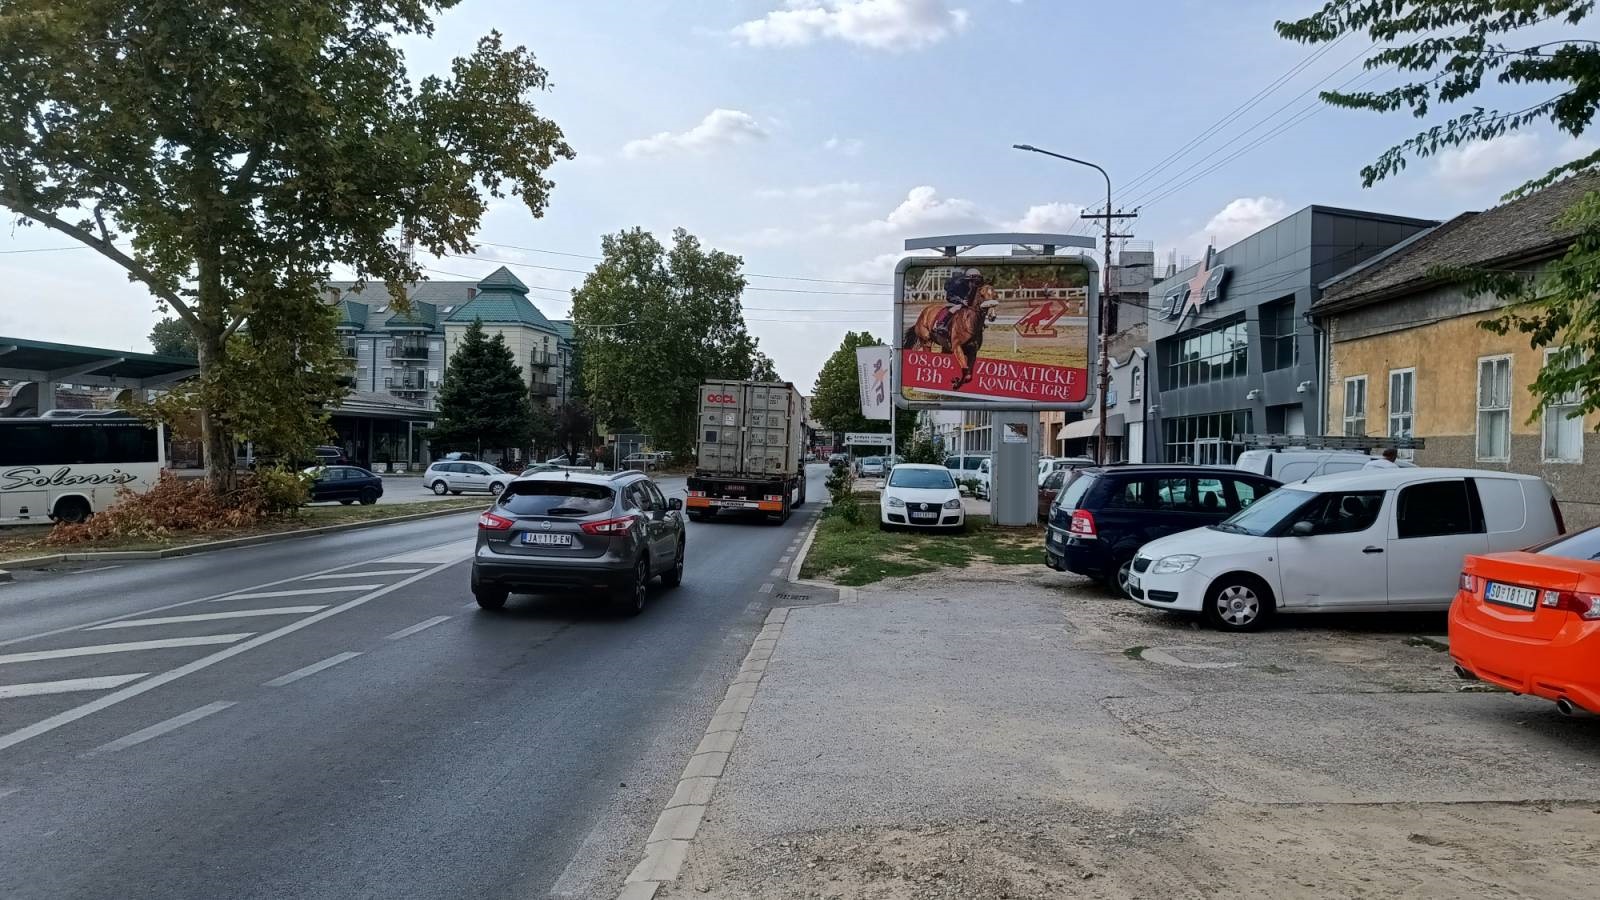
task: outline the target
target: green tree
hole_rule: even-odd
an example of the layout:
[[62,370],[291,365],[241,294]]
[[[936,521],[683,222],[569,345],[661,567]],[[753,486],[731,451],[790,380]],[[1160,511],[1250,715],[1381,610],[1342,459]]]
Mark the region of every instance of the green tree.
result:
[[[1323,101],[1339,107],[1387,112],[1404,109],[1417,118],[1427,118],[1439,106],[1466,100],[1479,92],[1487,82],[1540,88],[1538,102],[1510,111],[1475,106],[1441,120],[1388,150],[1360,171],[1365,187],[1402,171],[1410,158],[1425,158],[1467,142],[1490,140],[1546,123],[1572,138],[1582,138],[1600,107],[1600,45],[1590,32],[1575,30],[1596,11],[1593,0],[1330,0],[1317,12],[1302,19],[1275,23],[1280,36],[1307,44],[1326,43],[1362,31],[1382,48],[1365,60],[1367,70],[1396,69],[1425,76],[1383,91],[1322,92]],[[1574,241],[1562,257],[1535,273],[1440,267],[1433,273],[1460,282],[1469,290],[1493,294],[1508,302],[1504,312],[1483,326],[1503,334],[1515,329],[1528,335],[1532,347],[1564,347],[1530,387],[1545,403],[1576,391],[1584,413],[1600,408],[1600,192],[1588,191],[1557,224],[1576,233]],[[1600,169],[1600,149],[1564,161],[1506,195],[1508,200],[1545,187],[1563,176]],[[1573,29],[1564,33],[1552,30],[1553,24]]]
[[783,380],[779,375],[773,360],[764,353],[758,350],[754,354],[749,380],[765,382],[777,382]]
[[575,461],[580,454],[588,452],[594,443],[596,424],[594,416],[585,402],[581,399],[570,398],[555,410],[554,436],[556,448],[566,455],[569,461]]
[[513,352],[498,333],[486,339],[481,321],[475,319],[450,357],[438,395],[438,421],[429,433],[429,439],[441,448],[470,449],[481,456],[483,449],[501,450],[525,446],[532,436],[532,399]]
[[173,317],[164,317],[152,327],[149,337],[154,353],[158,355],[181,356],[194,356],[197,352],[197,347],[192,330],[181,320]]
[[740,273],[741,259],[720,251],[703,249],[698,240],[682,229],[675,230],[670,251],[649,233],[637,228],[602,238],[603,258],[574,294],[574,318],[583,334],[581,378],[592,412],[614,428],[627,419],[651,436],[653,445],[683,454],[694,445],[698,388],[708,378],[746,379],[756,370],[757,341],[747,333],[739,301],[746,282]]
[[[842,440],[844,432],[888,432],[888,421],[867,419],[862,413],[856,350],[863,347],[880,346],[884,343],[867,332],[847,332],[838,349],[827,359],[817,377],[813,391],[812,410],[816,420]],[[895,426],[902,441],[909,441],[916,422],[916,412],[908,410],[897,410]]]
[[[445,75],[409,80],[399,42],[432,34],[432,17],[458,0],[307,0],[290,4],[223,0],[6,0],[0,16],[0,199],[22,224],[39,224],[65,234],[115,262],[188,326],[195,339],[201,375],[186,393],[198,409],[210,477],[221,488],[233,482],[231,438],[256,429],[276,430],[302,413],[256,403],[256,386],[291,404],[318,400],[321,360],[281,361],[279,385],[229,384],[229,377],[263,377],[274,370],[247,359],[243,369],[229,365],[234,351],[251,345],[230,340],[249,321],[254,342],[315,354],[326,344],[318,337],[303,345],[278,331],[278,321],[333,331],[313,309],[335,263],[361,279],[382,280],[404,306],[404,286],[421,275],[402,244],[437,253],[465,253],[490,197],[517,195],[534,216],[542,213],[552,186],[543,174],[557,159],[573,155],[555,124],[539,115],[528,97],[546,86],[546,74],[524,48],[507,49],[496,32],[485,37]],[[264,413],[275,417],[268,426],[253,419]]]

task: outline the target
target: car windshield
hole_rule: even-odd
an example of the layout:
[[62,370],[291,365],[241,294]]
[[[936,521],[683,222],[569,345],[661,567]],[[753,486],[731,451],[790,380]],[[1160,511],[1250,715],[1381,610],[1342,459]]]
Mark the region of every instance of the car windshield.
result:
[[582,482],[540,479],[513,482],[499,501],[505,509],[517,515],[564,516],[584,516],[605,512],[612,507],[614,492],[610,487]]
[[896,467],[890,475],[889,486],[916,489],[951,489],[955,487],[953,479],[947,470]]
[[1585,561],[1600,561],[1600,526],[1562,536],[1533,550],[1536,553]]
[[1217,530],[1259,536],[1270,534],[1291,516],[1297,513],[1305,506],[1319,497],[1317,492],[1289,489],[1280,489],[1266,495],[1232,517],[1211,527]]

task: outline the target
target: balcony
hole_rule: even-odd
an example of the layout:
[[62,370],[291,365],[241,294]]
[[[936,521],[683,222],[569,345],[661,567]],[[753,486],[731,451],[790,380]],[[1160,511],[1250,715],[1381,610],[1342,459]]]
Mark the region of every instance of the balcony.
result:
[[390,342],[388,356],[393,359],[427,361],[429,357],[429,347],[426,341],[408,341],[398,340]]
[[530,366],[534,368],[547,369],[556,364],[558,360],[555,354],[536,350],[531,352],[529,362]]
[[428,391],[426,379],[419,372],[413,375],[392,376],[385,378],[385,385],[392,393],[416,393]]
[[550,398],[558,396],[559,392],[559,385],[548,382],[534,382],[531,386],[531,392],[533,396],[538,397]]

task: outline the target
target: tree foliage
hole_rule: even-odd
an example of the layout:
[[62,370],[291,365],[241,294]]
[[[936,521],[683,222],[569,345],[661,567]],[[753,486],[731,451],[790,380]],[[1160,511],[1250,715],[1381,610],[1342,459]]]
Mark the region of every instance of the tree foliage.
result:
[[584,399],[570,398],[555,410],[554,435],[555,446],[571,461],[577,460],[579,455],[590,452],[593,448],[596,425],[595,418]]
[[[846,333],[838,349],[827,359],[819,373],[813,390],[812,411],[816,420],[842,440],[844,432],[872,432],[889,431],[888,423],[880,420],[870,420],[862,415],[856,349],[864,347],[882,346],[883,342],[864,331]],[[897,409],[895,425],[902,440],[909,440],[915,425],[916,412]]]
[[164,317],[153,326],[149,336],[154,353],[158,355],[181,356],[195,356],[198,350],[192,330],[182,321],[174,317]]
[[501,450],[525,446],[533,436],[532,398],[514,354],[499,333],[486,338],[481,321],[474,319],[450,357],[438,395],[438,419],[428,436],[438,449],[469,449],[480,454],[485,448]]
[[[120,266],[191,329],[202,371],[195,389],[211,478],[222,486],[232,481],[231,427],[261,428],[251,420],[262,405],[219,382],[238,373],[228,365],[244,322],[266,343],[285,346],[273,323],[281,319],[333,330],[308,309],[336,263],[364,279],[382,280],[404,306],[404,286],[421,276],[402,243],[439,253],[465,253],[490,197],[517,195],[532,214],[542,214],[552,185],[543,174],[559,158],[572,156],[556,124],[540,116],[527,97],[546,86],[546,74],[524,48],[506,48],[493,32],[443,75],[410,81],[398,42],[432,34],[432,17],[458,0],[309,0],[293,3],[188,0],[7,0],[0,12],[0,202],[23,224],[40,224],[78,240]],[[276,372],[291,383],[264,386],[286,403],[315,400],[320,373],[303,385],[297,368],[279,365]]]
[[696,426],[698,387],[709,378],[745,379],[757,370],[757,341],[747,333],[739,301],[746,284],[738,256],[703,248],[697,239],[682,229],[675,230],[670,250],[651,234],[637,228],[602,238],[603,258],[574,294],[573,317],[583,333],[581,376],[591,410],[610,426],[627,419],[651,437],[654,446],[683,454],[693,447]]
[[[1303,43],[1323,43],[1362,31],[1383,47],[1365,60],[1369,71],[1391,67],[1428,76],[1384,91],[1322,92],[1323,100],[1339,107],[1387,112],[1403,109],[1423,119],[1442,105],[1468,100],[1488,83],[1539,87],[1539,100],[1510,112],[1476,106],[1447,117],[1383,153],[1360,172],[1366,186],[1402,171],[1410,157],[1424,158],[1469,142],[1492,140],[1544,122],[1574,139],[1583,137],[1600,106],[1600,43],[1589,34],[1554,37],[1552,27],[1575,29],[1595,12],[1594,0],[1330,0],[1320,11],[1303,19],[1275,24],[1280,35]],[[1600,192],[1588,191],[1556,225],[1577,233],[1565,255],[1537,271],[1512,272],[1460,267],[1435,269],[1431,274],[1448,277],[1472,291],[1493,294],[1506,302],[1505,311],[1482,326],[1503,335],[1515,330],[1528,335],[1532,348],[1561,347],[1530,387],[1544,404],[1576,394],[1584,413],[1600,408]],[[1560,162],[1542,176],[1507,192],[1508,199],[1547,187],[1557,179],[1600,169],[1600,149]],[[1529,37],[1535,27],[1544,39]]]
[[754,352],[752,363],[752,370],[749,375],[749,380],[765,382],[778,382],[783,380],[779,375],[774,361],[764,353],[758,350]]

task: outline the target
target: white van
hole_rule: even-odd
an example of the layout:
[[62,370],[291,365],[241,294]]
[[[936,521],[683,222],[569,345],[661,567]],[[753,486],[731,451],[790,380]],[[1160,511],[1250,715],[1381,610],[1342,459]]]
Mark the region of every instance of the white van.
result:
[[[1254,449],[1244,451],[1235,463],[1235,467],[1270,477],[1284,483],[1302,481],[1307,478],[1360,470],[1375,457],[1356,451],[1297,449]],[[1400,467],[1413,467],[1412,463],[1401,461]]]
[[1324,476],[1305,483],[1286,484],[1220,524],[1168,536],[1142,546],[1134,559],[1128,592],[1137,602],[1153,608],[1201,612],[1216,626],[1237,632],[1258,629],[1273,613],[1367,610],[1446,610],[1457,592],[1464,556],[1520,549],[1553,538],[1565,529],[1549,486],[1539,477],[1493,471],[1412,467],[1403,469],[1376,469]]

